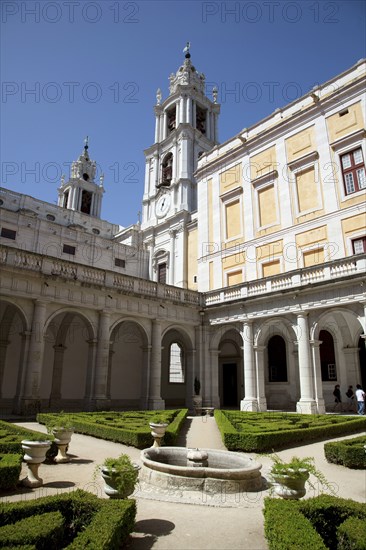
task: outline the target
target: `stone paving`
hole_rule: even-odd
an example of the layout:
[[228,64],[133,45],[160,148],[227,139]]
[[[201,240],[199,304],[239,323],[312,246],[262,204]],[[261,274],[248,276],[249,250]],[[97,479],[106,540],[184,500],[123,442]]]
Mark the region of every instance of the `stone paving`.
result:
[[[239,507],[228,507],[185,504],[144,498],[137,489],[135,496],[137,503],[137,516],[135,530],[127,544],[128,550],[147,550],[151,548],[171,550],[232,550],[264,550],[268,548],[264,535],[263,524],[263,498],[268,495],[268,490],[257,493],[248,493],[243,497]],[[107,456],[117,457],[120,453],[127,453],[134,461],[139,462],[140,451],[135,448],[74,433],[69,450],[72,461],[66,464],[49,465],[41,464],[39,472],[44,481],[44,486],[38,489],[29,489],[23,488],[14,493],[3,493],[0,501],[14,501],[33,498],[81,488],[105,498],[100,478],[94,476],[96,465],[101,464]],[[323,449],[324,442],[320,442],[282,451],[277,454],[286,460],[295,454],[301,457],[310,456],[314,457],[316,466],[334,486],[338,495],[345,498],[351,498],[360,502],[366,502],[366,470],[352,470],[326,462]],[[188,417],[186,424],[177,444],[181,446],[220,449],[225,449],[214,419],[210,417]],[[255,458],[263,464],[262,473],[266,478],[272,463],[269,457],[248,453],[250,457]],[[45,427],[36,423],[26,422],[19,425],[45,432]],[[26,466],[23,464],[22,477],[26,476]],[[315,495],[309,491],[307,497]]]

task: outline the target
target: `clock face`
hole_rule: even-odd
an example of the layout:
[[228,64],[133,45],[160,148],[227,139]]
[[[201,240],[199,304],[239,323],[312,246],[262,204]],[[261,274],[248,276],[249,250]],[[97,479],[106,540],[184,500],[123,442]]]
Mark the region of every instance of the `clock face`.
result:
[[166,215],[170,207],[170,195],[166,193],[159,197],[159,198],[156,203],[156,216],[158,217],[162,217]]

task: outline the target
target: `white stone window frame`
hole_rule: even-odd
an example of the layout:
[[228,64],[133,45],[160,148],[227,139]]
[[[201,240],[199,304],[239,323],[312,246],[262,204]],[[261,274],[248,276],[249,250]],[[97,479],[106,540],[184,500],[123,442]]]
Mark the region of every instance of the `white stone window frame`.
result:
[[330,253],[330,249],[328,246],[328,241],[323,241],[325,242],[313,244],[310,246],[305,247],[301,249],[300,264],[300,268],[311,269],[315,269],[319,266],[321,266],[323,262],[320,264],[313,264],[312,266],[306,267],[304,264],[304,253],[319,250],[319,251],[323,250],[324,258],[324,263],[330,260],[331,258],[329,257]]
[[167,251],[163,249],[159,249],[154,255],[152,262],[152,266],[154,274],[154,281],[157,282],[158,280],[158,266],[162,264],[166,264],[166,272],[167,276],[166,278],[168,282],[169,270],[170,255],[169,251]]
[[335,178],[338,186],[338,190],[341,202],[344,202],[363,195],[366,193],[366,189],[362,189],[350,194],[346,193],[343,177],[343,171],[341,161],[341,156],[355,150],[356,149],[361,148],[363,156],[364,164],[366,170],[366,130],[362,129],[354,132],[329,144],[334,154],[334,166],[336,170]]
[[[186,384],[186,355],[185,348],[182,342],[178,340],[173,340],[169,345],[169,355],[168,378],[168,384],[171,385],[177,386],[181,386]],[[181,381],[171,381],[171,346],[175,344],[178,345],[181,351],[181,357],[182,361],[181,365],[182,369],[182,376],[183,380]]]
[[[252,185],[255,195],[254,205],[255,215],[255,220],[256,226],[258,231],[262,231],[281,224],[280,215],[279,201],[278,194],[278,171],[273,169],[272,171],[251,181]],[[260,191],[273,186],[274,188],[275,203],[276,217],[276,221],[270,224],[265,225],[261,225],[260,217],[259,196],[259,191]]]
[[[279,260],[280,268],[280,274],[284,274],[284,262],[283,253],[282,255],[278,255],[266,258],[257,262],[260,272],[260,278],[264,278],[265,277],[263,273],[263,266],[277,261],[278,260]],[[261,245],[265,247],[265,244]]]
[[366,230],[362,229],[358,231],[353,233],[352,234],[347,236],[346,241],[346,245],[347,251],[350,256],[356,255],[355,254],[353,250],[353,241],[360,239],[362,239],[366,237],[365,231]]
[[[240,238],[244,238],[244,231],[243,208],[243,187],[238,187],[232,190],[231,190],[220,196],[221,202],[222,215],[221,217],[222,221],[221,234],[223,237],[223,242],[228,243],[233,242]],[[240,226],[240,232],[236,235],[230,238],[227,237],[226,231],[227,223],[226,208],[235,202],[239,202]]]
[[[295,213],[295,217],[298,218],[308,214],[320,211],[324,208],[323,195],[321,186],[319,164],[319,155],[317,151],[313,151],[287,164],[290,170],[290,184],[292,188],[292,192],[294,199]],[[301,173],[310,169],[314,167],[314,173],[315,183],[318,184],[318,189],[319,193],[318,195],[319,203],[317,207],[306,210],[300,210],[297,186],[297,178]]]
[[[233,267],[227,270],[228,271],[224,270],[225,282],[225,286],[226,288],[230,288],[228,282],[229,284],[229,275],[234,273],[238,273],[241,272],[242,276],[242,282],[240,283],[235,283],[238,284],[243,284],[245,281],[245,266],[241,266],[243,267]],[[234,286],[236,285],[231,285]]]

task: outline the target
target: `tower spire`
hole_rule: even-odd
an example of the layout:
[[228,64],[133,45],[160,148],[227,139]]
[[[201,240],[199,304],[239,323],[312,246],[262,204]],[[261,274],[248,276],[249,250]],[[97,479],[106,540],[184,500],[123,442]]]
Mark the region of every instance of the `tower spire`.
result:
[[189,41],[188,40],[184,49],[183,48],[183,53],[185,53],[185,57],[186,59],[190,59],[191,55],[190,53],[190,49],[191,45]]

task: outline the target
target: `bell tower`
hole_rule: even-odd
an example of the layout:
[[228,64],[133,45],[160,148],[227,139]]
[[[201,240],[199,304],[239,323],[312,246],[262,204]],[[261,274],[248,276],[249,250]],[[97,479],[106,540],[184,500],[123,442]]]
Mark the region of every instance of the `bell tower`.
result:
[[71,175],[69,181],[65,182],[64,176],[62,177],[60,186],[58,190],[58,206],[69,209],[100,218],[103,194],[104,192],[103,183],[104,175],[100,176],[100,184],[95,183],[96,169],[96,162],[90,159],[88,151],[88,137],[86,137],[83,151],[77,160],[72,163],[71,168]]
[[205,93],[205,76],[197,71],[191,60],[190,43],[184,49],[185,56],[184,61],[175,74],[170,75],[169,96],[163,101],[161,89],[157,89],[155,111],[155,135],[154,144],[145,151],[146,161],[144,197],[143,198],[142,227],[145,242],[150,243],[152,258],[150,275],[152,279],[178,286],[187,287],[187,261],[186,257],[187,243],[186,226],[190,221],[197,208],[197,188],[194,175],[200,155],[212,149],[218,142],[218,116],[221,108],[217,103],[217,90],[212,90],[213,100],[209,99]]

